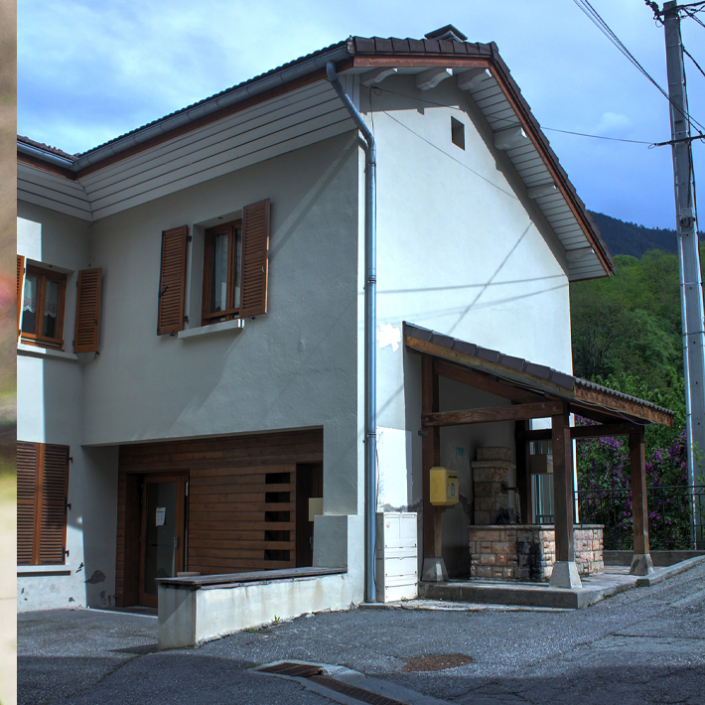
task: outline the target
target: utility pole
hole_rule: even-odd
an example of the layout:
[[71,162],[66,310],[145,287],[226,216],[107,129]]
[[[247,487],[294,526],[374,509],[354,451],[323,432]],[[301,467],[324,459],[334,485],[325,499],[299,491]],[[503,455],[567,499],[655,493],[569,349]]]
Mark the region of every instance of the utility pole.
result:
[[[689,485],[694,486],[705,473],[705,343],[703,294],[695,203],[691,145],[682,50],[679,9],[674,1],[665,3],[661,12],[665,33],[668,85],[670,104],[671,132],[679,264],[685,384],[686,419]],[[691,493],[691,546],[696,549],[705,549],[705,537],[703,533],[703,513],[697,501],[698,497],[692,488]]]

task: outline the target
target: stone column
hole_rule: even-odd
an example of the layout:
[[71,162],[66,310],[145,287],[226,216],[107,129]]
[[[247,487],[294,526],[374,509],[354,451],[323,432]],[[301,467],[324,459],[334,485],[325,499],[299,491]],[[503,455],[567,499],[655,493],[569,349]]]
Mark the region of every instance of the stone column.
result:
[[633,556],[629,574],[642,576],[654,571],[650,551],[648,520],[649,515],[646,486],[645,467],[645,452],[643,427],[638,429],[629,436],[630,444],[631,486],[633,521]]
[[514,490],[514,482],[513,478],[515,465],[511,460],[511,449],[502,447],[477,448],[477,460],[471,463],[473,483],[474,525],[493,525],[516,524],[517,519],[515,502],[510,504],[510,487]]
[[549,587],[569,588],[582,587],[575,561],[573,527],[574,492],[571,435],[570,437],[569,412],[565,403],[563,413],[552,417],[552,445],[553,463],[554,517],[556,560],[549,583]]

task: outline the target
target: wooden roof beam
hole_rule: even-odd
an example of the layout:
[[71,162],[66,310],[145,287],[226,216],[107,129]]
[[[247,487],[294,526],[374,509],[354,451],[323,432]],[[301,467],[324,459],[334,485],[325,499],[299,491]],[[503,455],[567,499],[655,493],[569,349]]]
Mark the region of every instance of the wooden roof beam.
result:
[[438,359],[434,359],[434,370],[439,375],[510,400],[514,402],[535,402],[544,400],[544,396],[498,380],[488,375]]
[[542,402],[458,411],[450,411],[427,414],[422,415],[422,426],[426,427],[459,425],[508,421],[525,420],[535,418],[545,418],[562,413],[564,403],[547,401]]

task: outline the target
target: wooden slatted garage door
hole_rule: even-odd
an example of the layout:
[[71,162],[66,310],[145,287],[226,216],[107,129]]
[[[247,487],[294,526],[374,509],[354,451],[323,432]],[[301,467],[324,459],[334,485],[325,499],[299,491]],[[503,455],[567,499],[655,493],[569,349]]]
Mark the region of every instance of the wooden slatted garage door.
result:
[[139,575],[139,547],[141,524],[140,502],[142,477],[158,473],[188,472],[187,526],[186,569],[204,574],[231,573],[296,567],[296,507],[297,465],[321,463],[323,454],[323,434],[321,430],[205,439],[122,446],[120,450],[120,468],[118,486],[118,510],[116,600],[118,605],[136,604]]

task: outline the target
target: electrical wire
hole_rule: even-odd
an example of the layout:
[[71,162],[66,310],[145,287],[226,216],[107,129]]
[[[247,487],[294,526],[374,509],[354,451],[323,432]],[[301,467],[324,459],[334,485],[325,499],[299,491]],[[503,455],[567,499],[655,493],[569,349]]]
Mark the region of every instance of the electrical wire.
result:
[[675,105],[667,93],[630,52],[590,3],[589,0],[572,0],[578,7],[598,28],[629,61],[638,70],[656,87],[675,109],[682,113],[684,118],[692,125],[697,126],[701,131],[705,130],[705,126],[690,116],[683,112],[681,108]]
[[[653,142],[637,140],[633,140],[596,135],[591,134],[548,127],[539,124],[540,130],[547,130],[567,134],[580,136],[604,140],[646,145],[650,147],[661,145]],[[454,106],[450,106],[445,103],[436,102],[425,98],[421,98],[402,93],[378,86],[373,86],[374,90],[377,94],[386,93],[412,100],[419,103],[452,109],[462,113],[467,113],[462,108]],[[521,123],[511,123],[502,127],[502,129],[507,129],[513,127],[520,127]]]
[[576,132],[541,126],[541,130],[547,130],[567,134],[606,140],[629,143],[646,145],[650,146],[654,146],[654,143],[640,140],[633,140],[595,135],[584,133]]
[[695,16],[695,13],[691,13],[686,11],[685,13],[688,17],[692,19],[698,24],[704,28],[705,28],[705,23],[702,22],[699,18]]
[[688,56],[696,67],[705,78],[705,72],[700,66],[694,58],[687,50],[683,44],[682,46],[683,52]]

